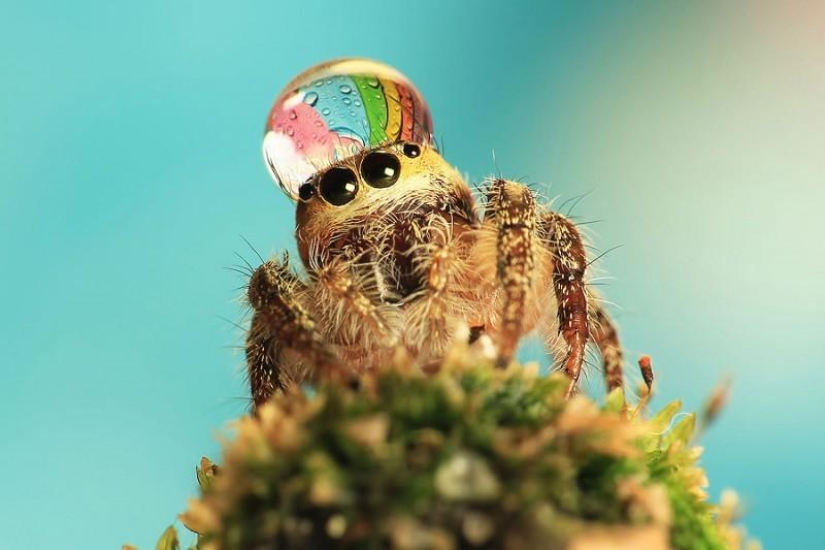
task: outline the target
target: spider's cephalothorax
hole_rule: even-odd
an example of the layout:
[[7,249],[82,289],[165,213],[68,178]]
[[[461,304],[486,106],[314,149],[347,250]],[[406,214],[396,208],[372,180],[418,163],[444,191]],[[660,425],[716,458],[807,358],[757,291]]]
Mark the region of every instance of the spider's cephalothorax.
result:
[[390,67],[366,60],[348,59],[323,64],[299,76],[278,98],[268,120],[264,144],[265,159],[278,184],[297,202],[296,244],[308,276],[301,278],[284,261],[269,260],[253,272],[247,293],[254,312],[247,340],[248,369],[254,403],[257,407],[273,393],[303,379],[335,373],[357,374],[387,363],[400,347],[426,369],[436,366],[450,344],[461,338],[493,342],[500,365],[509,363],[523,334],[539,331],[571,380],[570,391],[575,390],[589,342],[595,342],[603,354],[608,389],[622,386],[622,356],[615,328],[585,287],[587,260],[584,246],[573,222],[537,203],[532,191],[521,184],[501,179],[491,181],[483,197],[483,205],[478,209],[466,181],[442,157],[432,141],[430,115],[422,98],[409,81]]

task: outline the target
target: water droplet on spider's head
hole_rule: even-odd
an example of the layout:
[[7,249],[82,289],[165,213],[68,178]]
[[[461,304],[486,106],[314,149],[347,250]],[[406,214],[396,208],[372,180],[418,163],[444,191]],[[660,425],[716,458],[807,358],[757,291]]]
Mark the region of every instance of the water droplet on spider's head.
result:
[[[296,77],[277,98],[267,118],[263,148],[266,164],[273,178],[288,195],[297,200],[299,187],[319,171],[325,169],[335,162],[387,144],[403,142],[434,147],[432,140],[432,120],[424,99],[409,80],[393,68],[373,61],[349,58],[334,60],[314,67]],[[400,108],[386,109],[389,104]]]

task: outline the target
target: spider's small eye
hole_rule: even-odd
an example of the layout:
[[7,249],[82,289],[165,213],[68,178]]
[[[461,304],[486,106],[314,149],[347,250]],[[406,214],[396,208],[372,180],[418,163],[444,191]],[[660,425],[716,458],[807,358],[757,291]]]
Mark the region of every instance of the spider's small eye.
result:
[[367,154],[362,161],[361,166],[361,174],[366,182],[371,186],[377,188],[386,188],[391,186],[396,183],[400,175],[400,163],[397,157],[393,154],[387,152],[375,151]]
[[352,169],[341,167],[333,167],[328,170],[321,176],[319,185],[321,194],[326,201],[333,205],[340,206],[352,201],[355,197],[358,187],[357,177]]
[[303,201],[308,201],[316,194],[316,190],[314,186],[310,183],[303,183],[298,190],[299,198]]
[[404,155],[410,158],[417,158],[421,153],[420,146],[414,143],[408,143],[403,144],[403,151]]

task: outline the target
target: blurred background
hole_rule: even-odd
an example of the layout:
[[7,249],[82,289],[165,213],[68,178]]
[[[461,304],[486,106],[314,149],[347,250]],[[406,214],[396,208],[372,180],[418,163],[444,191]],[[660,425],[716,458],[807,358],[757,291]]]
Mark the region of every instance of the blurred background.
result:
[[561,201],[587,194],[572,212],[579,221],[600,221],[589,228],[598,251],[622,245],[600,261],[604,284],[632,360],[643,352],[653,355],[659,390],[653,408],[681,396],[689,410],[697,410],[719,379],[733,378],[731,404],[703,441],[713,499],[726,487],[735,487],[748,507],[748,529],[769,548],[825,547],[821,516],[825,360],[823,356],[825,153],[825,4],[818,2],[413,2],[240,2],[230,7],[218,2],[43,2],[4,2],[0,31],[0,305],[0,434],[0,550],[58,547],[104,549],[131,543],[148,549],[196,491],[194,467],[201,456],[220,457],[215,435],[247,408],[241,345],[239,289],[245,280],[225,268],[255,257],[241,236],[266,255],[293,248],[293,206],[270,181],[261,159],[259,140],[274,95],[298,72],[327,58],[355,55],[380,59],[406,72],[428,99],[446,157],[476,181],[496,172],[534,184]]

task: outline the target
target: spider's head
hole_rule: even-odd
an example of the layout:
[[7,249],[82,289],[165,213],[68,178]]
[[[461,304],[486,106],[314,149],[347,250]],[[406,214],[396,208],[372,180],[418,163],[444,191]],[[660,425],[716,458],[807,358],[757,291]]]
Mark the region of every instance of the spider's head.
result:
[[327,257],[343,254],[355,257],[365,253],[373,262],[376,258],[370,252],[380,248],[385,254],[408,255],[417,244],[436,244],[450,234],[454,236],[474,224],[475,216],[471,191],[461,176],[433,147],[412,142],[401,142],[369,150],[333,165],[318,174],[299,188],[296,232],[300,254],[305,264],[312,265],[312,256]]
[[297,204],[296,234],[301,257],[307,267],[314,270],[333,258],[342,257],[361,265],[379,265],[377,279],[392,279],[403,296],[419,287],[416,256],[421,247],[437,245],[473,225],[476,221],[471,193],[460,174],[441,157],[433,140],[431,115],[423,98],[404,75],[384,64],[362,59],[340,59],[316,66],[295,78],[277,98],[267,121],[263,147],[264,157],[274,179]]

